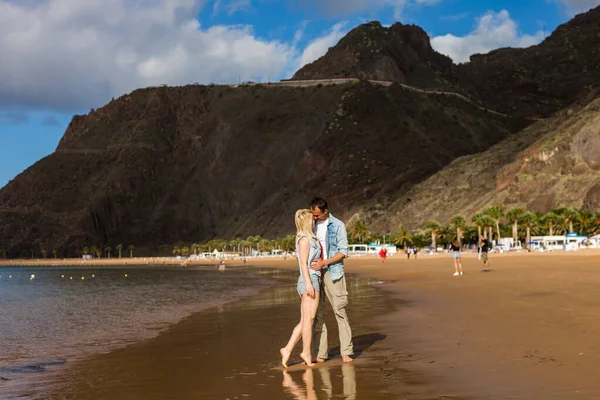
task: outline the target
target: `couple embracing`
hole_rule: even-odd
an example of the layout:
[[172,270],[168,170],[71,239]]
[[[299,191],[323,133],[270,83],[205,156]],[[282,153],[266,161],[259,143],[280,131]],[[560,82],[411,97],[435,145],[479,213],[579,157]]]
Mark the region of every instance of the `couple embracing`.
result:
[[280,349],[282,364],[286,369],[292,350],[302,337],[302,351],[300,355],[308,367],[316,362],[325,362],[328,357],[327,329],[323,317],[324,297],[326,296],[333,309],[338,325],[341,355],[344,362],[351,362],[353,353],[352,334],[345,308],[347,304],[348,295],[345,282],[343,261],[348,255],[348,244],[345,224],[329,213],[327,202],[321,198],[314,198],[310,204],[310,208],[296,211],[295,222],[297,230],[296,241],[296,250],[300,271],[297,286],[298,293],[301,298],[301,319],[294,329],[287,345]]

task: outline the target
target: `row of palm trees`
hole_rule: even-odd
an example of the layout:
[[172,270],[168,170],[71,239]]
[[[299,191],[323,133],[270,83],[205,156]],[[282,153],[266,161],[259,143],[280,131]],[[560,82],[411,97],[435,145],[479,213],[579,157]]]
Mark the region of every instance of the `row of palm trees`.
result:
[[[410,232],[400,226],[395,233],[383,233],[371,232],[364,221],[357,220],[348,227],[348,239],[350,243],[367,243],[373,241],[395,244],[402,247],[412,246],[423,247],[430,245],[437,249],[438,243],[449,243],[457,239],[461,245],[465,243],[476,243],[481,235],[492,241],[502,237],[511,236],[515,242],[520,238],[525,239],[525,243],[529,243],[533,234],[548,235],[563,234],[576,231],[581,234],[589,236],[600,233],[600,212],[570,208],[558,208],[547,213],[531,212],[519,207],[506,210],[503,206],[491,206],[471,216],[470,221],[461,215],[454,216],[446,225],[434,220],[427,221],[426,230]],[[189,256],[217,250],[223,252],[235,252],[247,256],[255,252],[270,252],[275,249],[290,252],[295,250],[295,235],[290,234],[282,238],[266,239],[258,235],[232,239],[213,239],[207,242],[187,244],[183,243],[173,246],[171,251],[173,256]],[[111,258],[113,249],[108,246],[91,246],[83,249],[82,254]],[[115,247],[121,259],[124,246],[120,244]],[[132,258],[136,246],[131,245],[126,248]],[[47,250],[42,249],[42,253],[46,258]],[[51,252],[56,256],[57,250]]]
[[[526,244],[530,242],[532,233],[546,235],[565,234],[571,232],[577,232],[583,235],[590,236],[600,233],[600,212],[570,208],[559,208],[546,213],[533,212],[520,208],[513,208],[506,210],[501,206],[491,206],[471,216],[472,226],[476,227],[478,236],[482,235],[491,240],[502,237],[502,227],[506,229],[508,227],[515,242],[521,237],[525,239]],[[440,232],[451,230],[461,242],[463,238],[462,232],[468,225],[466,219],[460,215],[452,218],[448,226],[443,226],[438,222],[434,220],[429,221],[426,226],[431,233],[432,246],[436,247],[436,239]]]
[[[85,247],[81,250],[83,255],[90,255],[93,257],[101,258],[103,256],[107,258],[112,258],[112,247],[109,245],[99,247],[95,245],[89,247]],[[115,247],[118,252],[118,258],[122,258],[122,252],[124,248],[123,244],[119,244]],[[135,249],[135,245],[130,245],[126,248],[128,249],[130,258],[133,258],[133,253]]]
[[261,237],[260,235],[250,236],[245,239],[241,238],[235,238],[230,240],[220,239],[213,239],[204,243],[182,244],[173,246],[172,253],[175,256],[185,256],[196,255],[202,253],[211,252],[215,250],[222,252],[235,252],[244,255],[249,255],[255,252],[270,252],[275,249],[285,251],[293,251],[295,247],[295,235],[291,234],[282,238],[268,239]]

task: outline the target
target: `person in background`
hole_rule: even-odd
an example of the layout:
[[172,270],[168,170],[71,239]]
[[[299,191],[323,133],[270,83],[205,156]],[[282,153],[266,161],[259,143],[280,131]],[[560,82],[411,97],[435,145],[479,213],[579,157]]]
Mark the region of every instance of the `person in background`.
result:
[[479,251],[480,259],[483,263],[483,267],[482,272],[489,272],[489,267],[488,252],[491,247],[490,243],[482,234],[479,239]]
[[387,256],[387,249],[383,248],[381,248],[380,252],[379,250],[379,255],[381,259],[381,262],[384,263]]
[[458,240],[455,240],[451,245],[452,255],[454,263],[455,271],[454,276],[456,276],[463,275],[460,250],[461,250]]

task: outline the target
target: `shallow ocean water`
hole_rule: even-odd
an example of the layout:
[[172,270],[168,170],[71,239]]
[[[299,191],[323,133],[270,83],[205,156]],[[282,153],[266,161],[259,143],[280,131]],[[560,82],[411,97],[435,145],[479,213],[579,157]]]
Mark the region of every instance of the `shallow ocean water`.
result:
[[86,356],[105,353],[138,341],[154,337],[163,329],[200,310],[255,294],[273,283],[247,271],[219,271],[215,268],[131,267],[81,268],[0,268],[0,391],[33,375],[56,369],[72,361]]

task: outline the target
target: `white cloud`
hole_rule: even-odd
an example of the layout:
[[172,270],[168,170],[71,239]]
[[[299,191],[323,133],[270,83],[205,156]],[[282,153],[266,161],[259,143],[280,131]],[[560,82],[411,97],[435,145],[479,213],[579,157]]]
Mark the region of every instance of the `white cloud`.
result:
[[560,0],[566,7],[569,15],[573,16],[580,13],[585,12],[600,5],[600,0]]
[[215,0],[213,7],[213,15],[218,14],[222,9],[230,16],[238,12],[246,11],[252,9],[251,0],[231,0],[227,1],[219,0]]
[[316,39],[309,43],[299,57],[295,69],[297,69],[316,60],[325,54],[329,48],[335,45],[347,32],[345,28],[347,24],[343,22],[334,25],[330,31],[323,36]]
[[505,47],[528,47],[537,44],[543,40],[544,36],[543,31],[539,31],[534,35],[521,34],[516,23],[511,19],[508,11],[504,10],[497,13],[490,11],[478,19],[476,28],[472,32],[465,36],[459,37],[450,34],[434,37],[431,41],[432,47],[437,51],[450,57],[456,62],[465,62],[469,60],[470,55],[478,53],[486,53],[494,49]]
[[297,57],[297,51],[289,44],[257,38],[249,26],[223,26],[201,27],[196,18],[203,5],[203,0],[152,0],[144,1],[118,0],[91,1],[71,0],[40,0],[22,3],[0,0],[0,107],[19,106],[55,109],[78,109],[100,106],[110,99],[137,88],[164,83],[174,85],[197,82],[210,83],[237,82],[239,77],[244,80],[278,79]]

